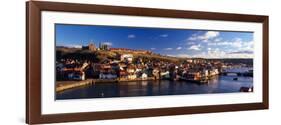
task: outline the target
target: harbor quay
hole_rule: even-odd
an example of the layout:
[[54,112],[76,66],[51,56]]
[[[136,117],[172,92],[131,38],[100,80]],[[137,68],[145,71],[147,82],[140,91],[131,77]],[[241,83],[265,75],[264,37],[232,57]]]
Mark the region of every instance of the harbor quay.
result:
[[60,81],[56,83],[56,92],[60,92],[65,90],[74,88],[83,86],[95,84],[110,83],[126,82],[137,81],[141,81],[156,80],[160,80],[158,79],[153,78],[155,77],[151,77],[144,79],[140,78],[132,79],[134,80],[130,79],[132,80],[126,79],[91,79],[83,80],[77,81],[79,80],[73,81]]

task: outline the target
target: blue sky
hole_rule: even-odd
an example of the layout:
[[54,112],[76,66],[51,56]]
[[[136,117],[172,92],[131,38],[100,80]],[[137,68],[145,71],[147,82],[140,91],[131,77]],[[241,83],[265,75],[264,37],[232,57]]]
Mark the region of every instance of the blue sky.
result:
[[222,31],[200,30],[178,29],[150,28],[129,27],[107,26],[72,25],[56,24],[56,46],[81,47],[82,45],[86,45],[92,42],[97,45],[101,42],[102,43],[107,44],[114,48],[120,48],[141,49],[153,51],[155,53],[159,53],[163,55],[182,57],[191,57],[214,58],[253,58],[253,49],[254,45],[252,32],[236,32]]

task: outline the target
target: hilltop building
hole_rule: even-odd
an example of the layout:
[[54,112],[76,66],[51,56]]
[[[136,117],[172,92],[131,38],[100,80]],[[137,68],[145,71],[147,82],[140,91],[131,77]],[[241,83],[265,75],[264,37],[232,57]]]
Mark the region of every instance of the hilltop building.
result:
[[100,43],[99,44],[99,50],[109,50],[110,46],[108,44]]
[[91,42],[88,46],[82,46],[82,49],[85,50],[96,51],[97,49],[94,43]]
[[137,50],[125,48],[111,48],[108,50],[112,51],[121,52],[133,53],[138,54],[152,54],[152,52],[151,51],[143,50]]

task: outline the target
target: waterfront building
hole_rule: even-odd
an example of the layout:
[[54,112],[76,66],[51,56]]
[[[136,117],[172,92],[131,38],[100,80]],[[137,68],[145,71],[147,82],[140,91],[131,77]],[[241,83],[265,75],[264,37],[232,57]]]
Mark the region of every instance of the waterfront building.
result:
[[101,72],[99,78],[102,79],[116,79],[117,78],[117,74],[116,74],[112,72]]
[[201,80],[201,73],[198,71],[192,71],[194,72],[189,72],[186,77],[187,80]]
[[136,74],[130,74],[126,77],[130,80],[133,80],[137,78]]
[[210,73],[209,72],[210,76],[218,75],[219,74],[219,70],[217,69],[213,69],[209,71]]
[[72,71],[70,72],[66,72],[67,78],[69,80],[85,80],[85,73],[81,71]]
[[127,70],[121,70],[120,68],[119,73],[119,78],[127,78],[128,74],[129,73],[125,71]]
[[141,78],[144,80],[146,80],[148,76],[146,73],[142,73]]
[[131,80],[138,78],[137,77],[136,73],[135,75],[136,70],[135,66],[131,64],[127,66],[127,70],[126,70],[128,74],[127,73],[127,78]]
[[165,71],[167,72],[161,72],[160,76],[161,74],[161,78],[164,78],[169,79],[170,77],[169,73],[170,75],[169,71]]
[[157,79],[159,79],[161,76],[160,71],[156,68],[154,68],[152,72],[153,72],[153,76]]

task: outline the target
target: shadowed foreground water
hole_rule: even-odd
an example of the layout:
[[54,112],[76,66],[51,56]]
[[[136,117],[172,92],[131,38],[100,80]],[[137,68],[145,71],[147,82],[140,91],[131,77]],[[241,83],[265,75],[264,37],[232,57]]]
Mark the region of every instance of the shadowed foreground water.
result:
[[[183,81],[171,81],[167,80],[155,81],[143,81],[133,82],[111,83],[104,83],[86,86],[68,90],[62,92],[56,93],[56,99],[60,100],[61,99],[70,99],[93,98],[97,98],[118,97],[122,97],[145,96],[169,95],[197,94],[218,93],[228,93],[239,92],[240,87],[253,87],[253,78],[251,77],[224,76],[219,76],[212,80],[207,84],[201,84],[191,83]],[[239,79],[236,81],[232,79],[237,77]]]

